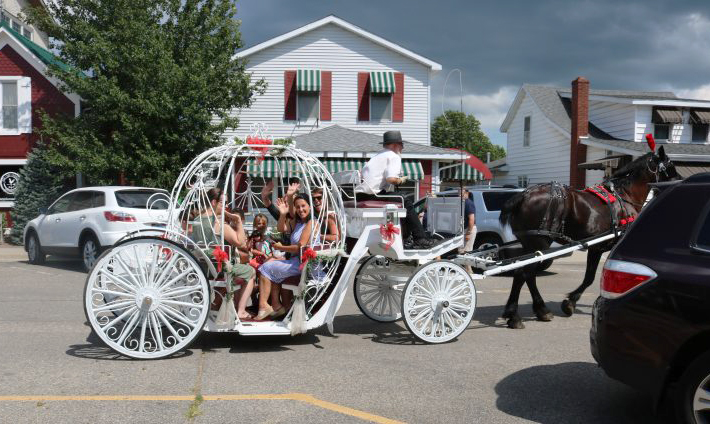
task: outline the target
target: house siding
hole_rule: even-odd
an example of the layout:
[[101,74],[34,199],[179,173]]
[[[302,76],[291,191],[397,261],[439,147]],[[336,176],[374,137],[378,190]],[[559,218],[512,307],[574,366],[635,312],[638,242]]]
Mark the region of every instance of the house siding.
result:
[[[495,182],[501,184],[517,184],[519,176],[527,176],[529,185],[554,181],[569,184],[569,170],[570,142],[568,136],[564,135],[550,124],[529,96],[525,96],[507,132],[507,160],[508,174]],[[530,143],[527,147],[523,146],[523,136],[524,120],[525,116],[531,116]]]
[[[329,24],[248,56],[247,70],[255,80],[262,78],[269,84],[265,94],[257,97],[250,108],[232,111],[232,115],[240,118],[240,128],[227,130],[223,136],[230,138],[235,136],[244,137],[249,134],[249,125],[256,122],[263,122],[268,126],[270,134],[277,138],[288,137],[309,133],[314,130],[336,124],[349,128],[379,135],[388,130],[400,130],[404,139],[416,143],[429,144],[430,69],[426,66],[335,25]],[[332,71],[331,121],[300,123],[284,120],[284,71],[301,68]],[[377,123],[358,120],[358,71],[391,71],[404,73],[404,114],[402,122]]]
[[[71,101],[37,70],[20,56],[11,46],[6,46],[0,50],[0,76],[22,76],[31,78],[32,128],[41,128],[40,110],[44,110],[51,114],[61,112],[74,115],[74,105]],[[0,158],[20,158],[24,159],[29,151],[38,139],[38,135],[34,132],[27,134],[0,136]]]
[[15,19],[23,25],[23,26],[31,28],[33,33],[31,41],[39,45],[43,48],[49,50],[49,40],[47,34],[41,31],[39,31],[37,27],[33,25],[29,25],[19,18],[24,9],[31,7],[30,1],[24,0],[3,0],[2,5],[3,9]]
[[635,140],[634,123],[636,119],[636,112],[633,105],[606,102],[602,101],[589,101],[589,121],[605,132],[618,139],[625,140]]

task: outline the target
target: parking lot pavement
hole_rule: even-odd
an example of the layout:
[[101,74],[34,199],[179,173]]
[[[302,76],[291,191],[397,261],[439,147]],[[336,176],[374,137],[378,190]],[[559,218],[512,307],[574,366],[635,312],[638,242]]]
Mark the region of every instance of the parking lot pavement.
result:
[[246,337],[230,334],[203,334],[192,348],[173,358],[153,361],[135,361],[116,356],[94,336],[85,321],[81,297],[86,275],[80,271],[80,264],[51,260],[44,266],[30,266],[21,254],[14,259],[0,247],[0,382],[0,421],[69,423],[110,421],[117,422],[398,422],[507,422],[580,423],[654,422],[651,399],[607,378],[590,356],[588,337],[591,305],[598,292],[598,282],[580,299],[578,313],[570,318],[562,317],[558,306],[564,295],[578,285],[584,272],[584,253],[558,260],[537,282],[555,317],[549,324],[534,320],[528,291],[522,291],[520,311],[527,329],[510,331],[499,317],[508,294],[511,277],[493,277],[477,282],[478,307],[470,328],[456,341],[441,345],[423,345],[411,336],[402,323],[380,324],[368,320],[358,310],[349,294],[335,321],[335,337],[322,330],[295,337]]

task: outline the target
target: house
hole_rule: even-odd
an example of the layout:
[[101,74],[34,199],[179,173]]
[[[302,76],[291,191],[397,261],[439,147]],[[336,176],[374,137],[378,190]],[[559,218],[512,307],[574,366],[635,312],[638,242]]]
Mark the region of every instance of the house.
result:
[[26,162],[26,156],[39,138],[35,129],[41,128],[40,109],[52,113],[65,113],[77,116],[80,110],[79,96],[63,93],[58,87],[59,81],[46,75],[48,64],[59,63],[57,59],[47,48],[49,43],[47,35],[31,25],[24,23],[18,16],[20,11],[31,4],[44,4],[39,1],[5,0],[0,9],[0,97],[3,112],[0,116],[0,213],[4,212],[9,217],[9,211],[14,205],[14,193],[19,176],[18,172]]
[[571,89],[525,84],[519,90],[500,128],[507,136],[507,156],[504,164],[497,164],[494,171],[496,184],[515,184],[522,187],[532,184],[556,181],[580,188],[601,182],[605,176],[633,158],[647,153],[649,149],[645,141],[645,134],[653,134],[658,145],[662,145],[683,177],[710,169],[710,139],[708,133],[710,122],[710,101],[682,99],[669,92],[622,91],[616,90],[590,90],[589,81],[580,77],[572,82]]
[[[387,130],[399,130],[405,140],[412,143],[405,148],[405,156],[411,161],[419,161],[415,167],[423,172],[410,188],[421,196],[440,180],[439,166],[447,165],[462,155],[430,146],[430,82],[433,75],[441,69],[442,65],[332,15],[241,51],[236,56],[248,60],[246,68],[254,79],[264,79],[268,84],[265,94],[257,97],[250,108],[232,111],[240,120],[240,127],[223,133],[226,138],[238,137],[244,138],[250,134],[250,123],[265,123],[269,134],[275,138],[294,138],[298,144],[324,159],[365,159],[381,149],[381,136]],[[478,175],[474,170],[465,170],[471,179]]]

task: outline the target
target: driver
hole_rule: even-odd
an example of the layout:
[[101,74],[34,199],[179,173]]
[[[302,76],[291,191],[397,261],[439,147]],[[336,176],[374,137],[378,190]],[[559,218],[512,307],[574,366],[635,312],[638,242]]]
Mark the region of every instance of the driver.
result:
[[383,134],[383,144],[384,150],[371,158],[362,169],[362,182],[355,188],[356,200],[382,200],[383,197],[400,196],[404,199],[404,206],[407,212],[403,230],[409,233],[404,242],[406,248],[417,248],[424,249],[432,247],[436,242],[428,237],[412,206],[412,201],[401,192],[394,190],[392,186],[398,186],[407,181],[407,176],[402,176],[401,153],[403,149],[403,140],[399,131],[388,131]]

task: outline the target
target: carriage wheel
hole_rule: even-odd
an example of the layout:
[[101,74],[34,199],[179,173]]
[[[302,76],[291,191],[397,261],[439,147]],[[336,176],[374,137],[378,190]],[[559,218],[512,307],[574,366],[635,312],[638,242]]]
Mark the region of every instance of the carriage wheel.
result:
[[402,301],[402,309],[405,323],[410,332],[423,341],[431,343],[442,343],[453,339],[460,335],[468,326],[473,316],[476,305],[476,290],[472,279],[462,267],[450,261],[434,261],[421,266],[409,280],[404,290]]
[[381,256],[370,256],[362,265],[355,276],[353,292],[357,306],[365,316],[375,321],[383,323],[395,322],[401,318],[401,302],[402,288],[411,273],[397,275],[394,263],[388,258]]
[[108,250],[99,258],[87,279],[84,298],[85,314],[95,333],[113,350],[123,355],[134,358],[153,359],[166,357],[188,347],[202,330],[208,315],[210,299],[209,285],[197,261],[184,249],[166,240],[145,238],[132,240]]

